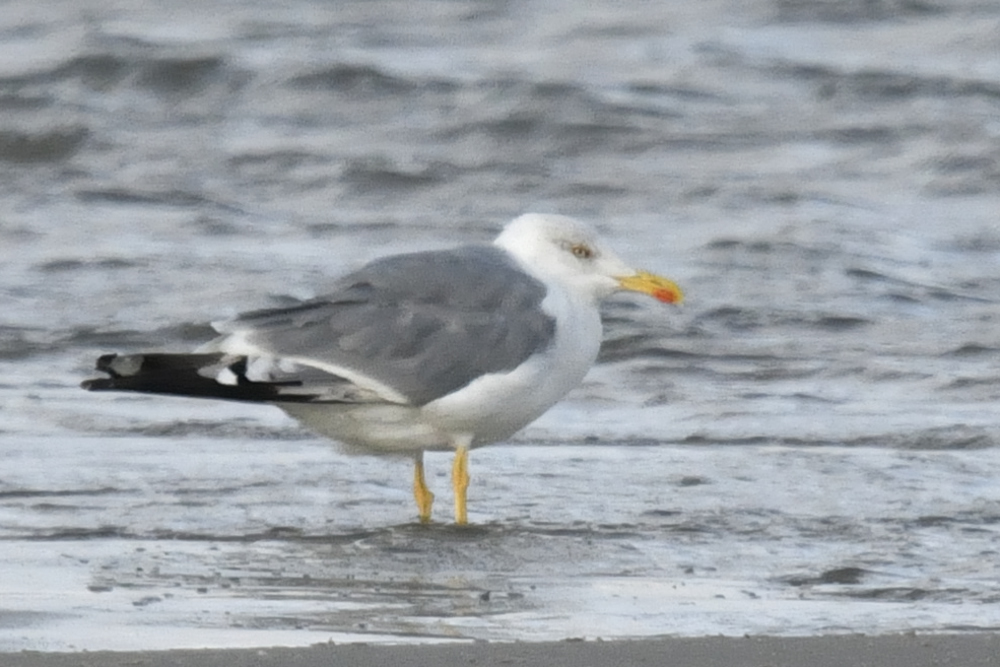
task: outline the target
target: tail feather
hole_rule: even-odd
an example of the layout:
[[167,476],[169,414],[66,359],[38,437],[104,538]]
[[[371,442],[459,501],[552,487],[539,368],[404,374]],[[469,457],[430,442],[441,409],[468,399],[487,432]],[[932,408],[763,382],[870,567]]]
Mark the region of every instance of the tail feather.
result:
[[80,386],[91,391],[124,391],[258,402],[310,402],[318,397],[316,393],[302,389],[303,383],[297,380],[277,381],[254,381],[246,378],[247,357],[220,353],[182,354],[155,353],[128,355],[107,354],[97,359],[96,370],[107,373],[110,377],[85,380]]

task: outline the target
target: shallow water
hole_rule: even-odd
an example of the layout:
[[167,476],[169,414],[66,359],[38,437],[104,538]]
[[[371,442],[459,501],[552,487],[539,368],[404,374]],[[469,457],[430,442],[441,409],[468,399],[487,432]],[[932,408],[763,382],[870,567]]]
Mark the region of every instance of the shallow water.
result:
[[[1000,624],[996,398],[1000,395],[996,295],[1000,286],[1000,11],[991,3],[711,2],[692,5],[435,2],[299,2],[276,6],[246,2],[143,4],[41,2],[0,12],[0,433],[0,649],[145,648],[464,639],[535,639],[716,634],[995,630]],[[321,291],[323,283],[381,253],[489,239],[504,221],[526,210],[558,211],[596,221],[625,258],[678,280],[689,294],[682,310],[623,296],[606,307],[607,343],[586,384],[508,444],[473,452],[470,529],[413,525],[407,462],[345,456],[269,408],[136,396],[96,396],[76,388],[100,352],[193,348],[212,334],[205,322]],[[440,519],[450,516],[446,456],[429,457]]]

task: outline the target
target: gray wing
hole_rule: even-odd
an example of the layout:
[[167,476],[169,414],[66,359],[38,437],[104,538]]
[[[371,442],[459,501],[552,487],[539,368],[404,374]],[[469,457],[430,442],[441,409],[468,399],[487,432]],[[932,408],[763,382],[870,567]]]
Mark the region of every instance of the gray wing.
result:
[[394,389],[419,406],[459,389],[483,374],[509,371],[550,345],[555,335],[556,320],[540,308],[547,291],[544,284],[519,269],[502,250],[487,246],[400,255],[375,261],[337,281],[331,293],[293,307],[251,312],[216,327],[223,333],[236,333],[262,352],[277,357],[293,357],[301,363],[315,362],[349,369]]

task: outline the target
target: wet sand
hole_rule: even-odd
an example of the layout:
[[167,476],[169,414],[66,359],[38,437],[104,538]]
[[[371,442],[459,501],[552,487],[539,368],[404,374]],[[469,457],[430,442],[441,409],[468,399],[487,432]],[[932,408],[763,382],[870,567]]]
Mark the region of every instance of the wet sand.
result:
[[174,667],[242,667],[348,665],[355,667],[405,665],[409,667],[475,665],[479,667],[498,665],[537,665],[581,667],[615,665],[655,665],[770,667],[800,666],[819,667],[847,666],[896,667],[919,667],[923,665],[974,667],[993,667],[1000,664],[1000,634],[910,635],[871,637],[857,635],[789,638],[763,637],[734,638],[730,637],[682,638],[605,642],[480,643],[422,646],[319,645],[307,648],[272,648],[227,650],[144,652],[26,653],[2,655],[2,663],[8,667]]
[[[472,527],[408,522],[412,506],[405,480],[409,462],[345,457],[312,439],[170,437],[26,438],[5,441],[5,456],[17,463],[3,474],[12,490],[0,495],[0,563],[0,652],[146,651],[338,643],[545,642],[576,638],[614,640],[662,637],[888,635],[907,633],[995,632],[1000,623],[995,507],[1000,506],[994,471],[1000,466],[1000,449],[927,451],[832,446],[819,450],[781,446],[629,445],[624,443],[515,445],[477,450]],[[428,456],[433,485],[446,501],[447,454]]]

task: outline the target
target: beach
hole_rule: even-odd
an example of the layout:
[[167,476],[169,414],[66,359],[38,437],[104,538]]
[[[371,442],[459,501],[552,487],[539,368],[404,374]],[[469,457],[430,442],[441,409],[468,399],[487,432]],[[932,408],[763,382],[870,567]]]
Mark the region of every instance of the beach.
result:
[[872,637],[856,636],[795,638],[709,638],[655,639],[631,641],[488,644],[481,643],[445,646],[318,646],[298,649],[270,648],[218,651],[190,651],[64,654],[14,654],[5,657],[5,664],[14,667],[120,667],[140,665],[144,667],[262,667],[293,665],[300,667],[405,665],[409,667],[457,667],[467,665],[486,667],[545,665],[549,667],[603,667],[609,665],[661,665],[665,667],[925,667],[992,667],[1000,663],[1000,634],[972,635],[921,635]]

